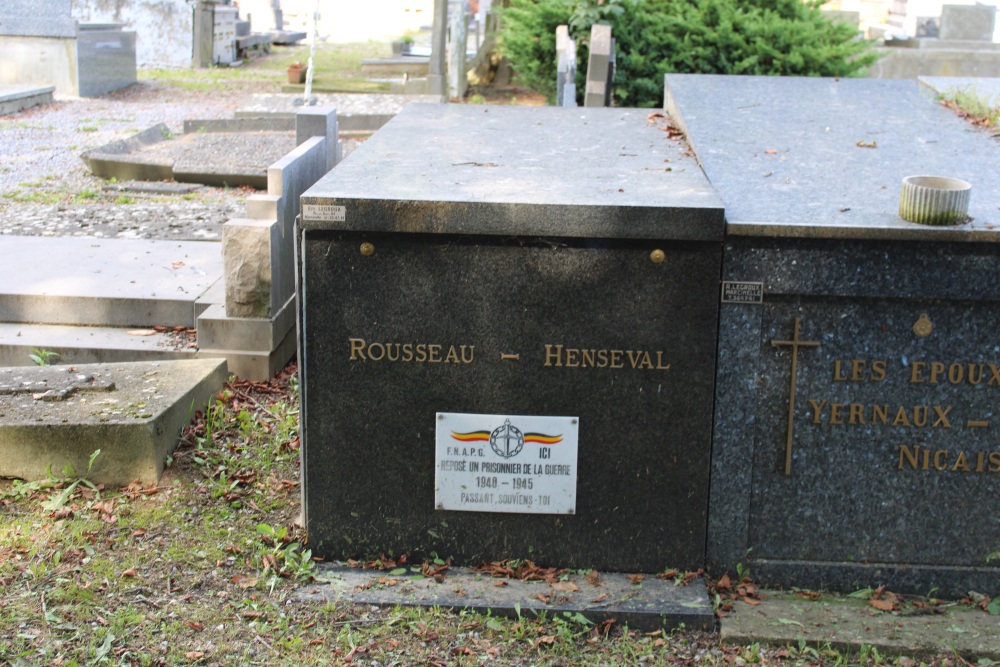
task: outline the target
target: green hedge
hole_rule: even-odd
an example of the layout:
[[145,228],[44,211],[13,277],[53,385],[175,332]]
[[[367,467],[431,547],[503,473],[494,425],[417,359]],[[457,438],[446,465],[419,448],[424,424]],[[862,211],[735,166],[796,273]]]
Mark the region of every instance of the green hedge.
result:
[[578,46],[578,91],[582,100],[587,60],[587,44],[592,23],[610,24],[616,41],[617,69],[613,90],[616,106],[659,107],[662,103],[664,73],[692,73],[806,76],[860,76],[878,58],[868,41],[856,39],[856,29],[823,18],[816,1],[782,0],[577,0],[512,0],[502,16],[501,46],[522,83],[554,99],[556,68],[554,29],[560,24],[567,24]]

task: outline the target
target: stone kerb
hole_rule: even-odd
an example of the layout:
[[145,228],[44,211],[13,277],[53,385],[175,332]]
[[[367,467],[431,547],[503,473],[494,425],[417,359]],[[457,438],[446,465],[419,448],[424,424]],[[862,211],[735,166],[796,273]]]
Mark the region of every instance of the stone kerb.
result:
[[328,107],[301,110],[296,117],[298,147],[268,168],[268,194],[252,195],[247,202],[247,217],[228,221],[223,228],[222,248],[225,280],[225,305],[212,306],[198,319],[199,345],[203,351],[224,353],[229,361],[230,371],[249,379],[264,379],[284,364],[294,351],[294,223],[300,212],[299,196],[331,169],[342,156],[342,144],[337,138],[336,110]]

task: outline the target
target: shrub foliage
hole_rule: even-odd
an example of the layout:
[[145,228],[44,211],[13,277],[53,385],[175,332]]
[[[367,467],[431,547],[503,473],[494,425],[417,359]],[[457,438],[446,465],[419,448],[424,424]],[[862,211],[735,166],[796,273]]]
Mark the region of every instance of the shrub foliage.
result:
[[578,46],[578,92],[582,97],[587,61],[587,44],[593,23],[610,24],[616,42],[617,64],[613,93],[617,106],[656,107],[662,103],[664,73],[676,73],[809,76],[859,76],[878,58],[868,41],[857,39],[855,28],[826,19],[819,10],[819,0],[511,0],[503,14],[501,40],[502,48],[522,82],[554,99],[556,73],[555,28],[566,23]]

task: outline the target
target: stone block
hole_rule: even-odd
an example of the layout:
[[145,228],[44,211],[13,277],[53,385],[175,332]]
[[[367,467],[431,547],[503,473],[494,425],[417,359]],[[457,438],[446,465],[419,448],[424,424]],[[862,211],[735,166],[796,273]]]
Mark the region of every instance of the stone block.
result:
[[233,219],[223,224],[222,251],[225,275],[226,295],[225,309],[230,317],[270,318],[277,310],[273,305],[278,303],[276,296],[277,290],[272,276],[280,270],[282,237],[279,223],[275,220]]
[[306,107],[299,111],[295,117],[296,144],[300,145],[312,137],[324,137],[327,141],[328,160],[325,172],[333,168],[335,164],[335,145],[338,139],[338,131],[337,110],[332,107]]
[[209,307],[199,315],[197,324],[199,349],[207,350],[220,350],[246,352],[254,352],[266,354],[277,348],[295,324],[295,304],[292,296],[271,318],[252,318],[227,316],[225,304],[216,304]]
[[247,197],[247,218],[257,220],[275,221],[284,216],[284,211],[285,202],[284,198],[278,195],[264,195],[258,194]]
[[[567,115],[562,108],[411,105],[302,197],[300,309],[306,523],[313,551],[331,558],[406,551],[417,559],[432,552],[464,563],[519,557],[565,567],[655,571],[667,564],[695,569],[703,561],[719,262],[723,221],[721,203],[692,161],[638,110],[591,109]],[[476,461],[477,448],[456,446],[453,455],[436,455],[437,413],[465,413],[482,417],[487,430],[531,416],[579,419],[576,448],[577,465],[541,467],[514,481],[510,468],[482,477],[489,493],[470,491],[461,509],[437,509],[435,474]],[[576,485],[576,507],[554,513],[521,511],[566,502],[543,491],[557,473]],[[549,452],[530,438],[513,461],[527,469]]]
[[[93,482],[113,488],[138,480],[146,486],[158,482],[166,457],[176,448],[179,435],[194,411],[209,403],[227,378],[225,360],[218,359],[61,366],[1,368],[0,377],[0,476],[44,480],[49,469],[60,475],[67,465]],[[88,460],[96,450],[101,450],[88,474]]]
[[97,26],[86,27],[82,25],[77,37],[79,92],[80,97],[92,97],[132,85],[137,82],[136,55],[136,33]]

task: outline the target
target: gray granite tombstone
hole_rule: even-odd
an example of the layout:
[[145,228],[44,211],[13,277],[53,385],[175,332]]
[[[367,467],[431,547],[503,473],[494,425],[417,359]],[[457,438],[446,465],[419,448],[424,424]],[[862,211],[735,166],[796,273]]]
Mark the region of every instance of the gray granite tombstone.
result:
[[[635,571],[700,567],[704,554],[722,214],[719,200],[684,150],[639,110],[410,105],[304,195],[299,245],[300,368],[302,375],[304,503],[310,546],[330,559],[436,554],[467,564],[506,558],[529,558],[544,564]],[[493,464],[450,509],[438,509],[439,477],[464,463],[465,449],[455,442],[444,459],[436,447],[438,421],[455,414],[482,416],[487,431],[461,430],[450,437],[479,437],[479,455],[493,448],[512,463]],[[524,418],[571,418],[579,439],[551,447],[575,447],[576,465],[548,466],[540,434],[524,431],[522,454],[514,427]],[[525,513],[510,498],[537,508],[560,505],[559,513]],[[556,481],[569,483],[554,497],[538,495]]]
[[[1000,144],[941,105],[912,81],[806,79],[667,75],[667,107],[677,115],[710,180],[726,203],[727,226],[720,325],[708,549],[709,562],[719,570],[747,566],[754,578],[769,583],[848,590],[883,583],[893,590],[965,595],[969,590],[1000,593],[1000,446],[994,433],[1000,422],[1000,192],[995,188]],[[949,175],[973,183],[971,222],[951,229],[903,222],[897,215],[901,178],[918,174]]]
[[939,34],[941,40],[968,40],[992,42],[996,19],[997,9],[995,5],[977,4],[968,6],[962,5],[942,5]]

